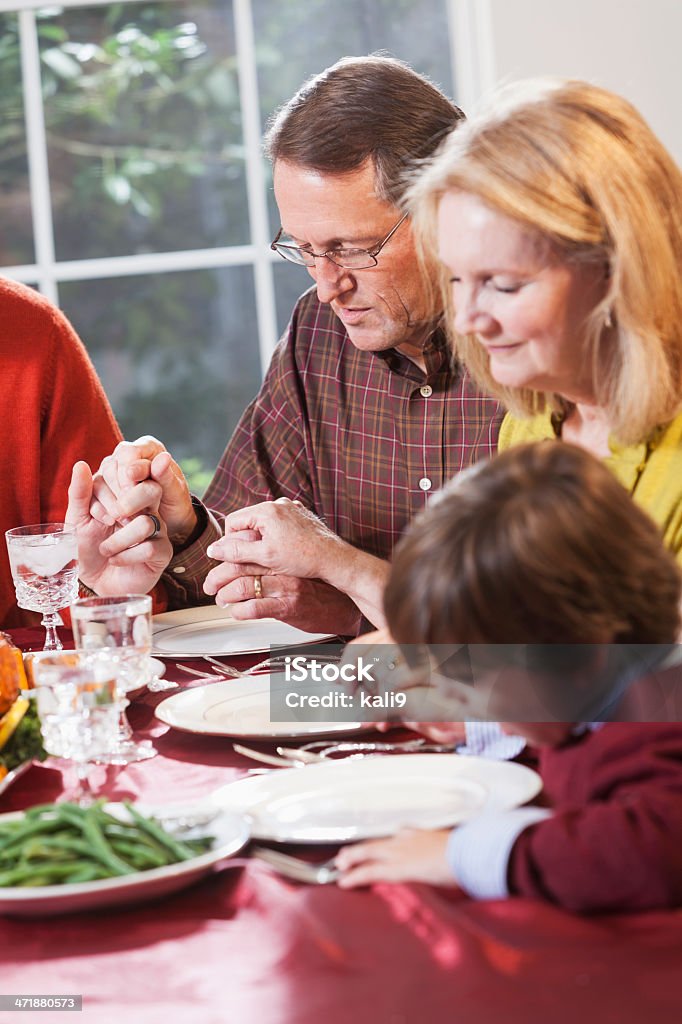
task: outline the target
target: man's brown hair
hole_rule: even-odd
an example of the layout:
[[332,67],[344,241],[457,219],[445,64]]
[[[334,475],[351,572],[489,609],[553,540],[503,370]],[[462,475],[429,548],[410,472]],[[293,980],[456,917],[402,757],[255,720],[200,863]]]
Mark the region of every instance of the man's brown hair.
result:
[[324,173],[341,174],[360,169],[370,158],[374,163],[377,196],[398,206],[404,191],[403,175],[412,161],[430,156],[445,136],[465,115],[434,84],[401,61],[383,56],[371,55],[362,57],[346,57],[305,83],[294,96],[273,115],[266,130],[265,149],[273,163],[280,160]]

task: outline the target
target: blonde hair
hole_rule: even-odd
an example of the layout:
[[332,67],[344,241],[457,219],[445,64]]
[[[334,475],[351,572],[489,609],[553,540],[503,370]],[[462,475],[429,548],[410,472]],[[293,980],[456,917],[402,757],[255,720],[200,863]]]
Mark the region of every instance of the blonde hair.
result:
[[[581,81],[541,79],[515,83],[498,91],[480,114],[457,128],[415,176],[405,200],[414,220],[419,247],[428,252],[436,250],[436,226],[439,201],[449,190],[469,193],[548,241],[560,258],[602,264],[608,277],[606,294],[588,317],[585,358],[592,362],[595,399],[608,413],[611,430],[622,443],[640,442],[676,415],[682,404],[682,172],[631,103],[613,93]],[[440,282],[454,349],[480,385],[500,399],[514,414],[531,415],[547,409],[565,412],[566,404],[560,395],[499,386],[491,376],[488,355],[474,336],[457,335],[452,328],[453,314],[451,292],[443,272]],[[615,327],[604,330],[609,315]]]

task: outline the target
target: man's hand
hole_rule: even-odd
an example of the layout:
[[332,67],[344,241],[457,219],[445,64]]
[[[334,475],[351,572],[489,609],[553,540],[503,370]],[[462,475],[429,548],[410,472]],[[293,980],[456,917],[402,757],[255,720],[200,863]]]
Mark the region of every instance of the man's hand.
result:
[[[388,564],[354,548],[331,531],[319,518],[296,502],[281,497],[273,502],[264,502],[230,514],[225,519],[225,537],[209,546],[208,555],[224,563],[207,574],[204,590],[212,595],[241,577],[246,581],[240,585],[247,590],[237,596],[258,599],[252,578],[265,577],[265,587],[270,588],[270,576],[322,582],[349,597],[343,608],[337,595],[335,608],[342,611],[343,617],[332,632],[348,631],[347,636],[355,632],[348,617],[353,605],[377,625],[383,625],[382,596]],[[330,595],[330,591],[301,585],[300,595]],[[293,584],[280,583],[281,593]],[[221,595],[220,604],[229,600],[228,595]]]
[[[306,631],[354,636],[360,628],[361,614],[350,598],[321,581],[304,579],[273,574],[266,568],[254,565],[247,566],[222,563],[208,574],[204,587],[206,593],[216,595],[216,603],[222,606],[231,605],[231,612],[235,619],[246,620],[272,617]],[[260,597],[256,597],[256,580],[260,581]],[[219,585],[219,580],[226,580],[224,585]],[[249,574],[247,570],[261,570]]]
[[250,563],[268,569],[277,575],[321,580],[349,546],[330,530],[316,515],[295,502],[282,498],[274,501],[260,503],[229,514],[225,521],[225,538],[213,543],[208,551],[209,556],[231,563]]
[[403,882],[414,881],[443,886],[456,886],[456,881],[448,864],[446,853],[449,833],[448,829],[435,831],[408,830],[400,833],[393,838],[364,842],[344,847],[337,856],[335,862],[341,873],[338,883],[341,888],[349,888],[381,882]]
[[79,567],[79,576],[82,582],[102,596],[115,595],[128,592],[147,593],[155,585],[172,556],[172,546],[167,537],[166,528],[162,520],[160,533],[152,540],[153,524],[148,514],[141,513],[119,528],[112,524],[107,525],[92,516],[90,510],[93,493],[93,479],[89,466],[83,461],[74,465],[69,492],[69,501],[65,521],[77,527]]
[[91,509],[92,515],[105,525],[112,525],[116,522],[124,522],[146,509],[158,507],[159,514],[166,524],[171,541],[175,544],[183,543],[196,527],[196,519],[188,486],[182,471],[160,441],[150,436],[144,436],[133,442],[120,442],[112,454],[104,459],[94,479],[94,499]]

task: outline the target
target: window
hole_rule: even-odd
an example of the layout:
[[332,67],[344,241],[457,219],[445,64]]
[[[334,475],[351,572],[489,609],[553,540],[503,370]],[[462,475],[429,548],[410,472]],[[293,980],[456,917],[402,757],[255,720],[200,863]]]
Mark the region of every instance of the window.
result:
[[260,137],[265,120],[305,79],[342,56],[383,50],[402,57],[452,92],[446,0],[347,0],[342,6],[325,0],[179,0],[77,4],[70,0],[49,8],[22,0],[0,0],[0,200],[3,229],[0,241],[0,272],[36,285],[64,309],[88,347],[126,436],[156,433],[182,462],[195,490],[202,491],[249,397],[255,394],[266,362],[300,292],[308,286],[305,272],[278,259],[268,247],[279,223],[271,192],[270,171],[260,155]]

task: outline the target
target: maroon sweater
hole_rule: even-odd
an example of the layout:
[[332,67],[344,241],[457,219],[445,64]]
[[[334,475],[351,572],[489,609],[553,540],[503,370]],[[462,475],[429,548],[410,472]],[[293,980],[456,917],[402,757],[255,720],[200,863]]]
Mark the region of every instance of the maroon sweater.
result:
[[509,867],[510,892],[551,901],[574,911],[629,911],[682,906],[682,723],[610,723],[558,748],[543,750],[539,756],[539,770],[555,815],[525,830],[514,844]]

